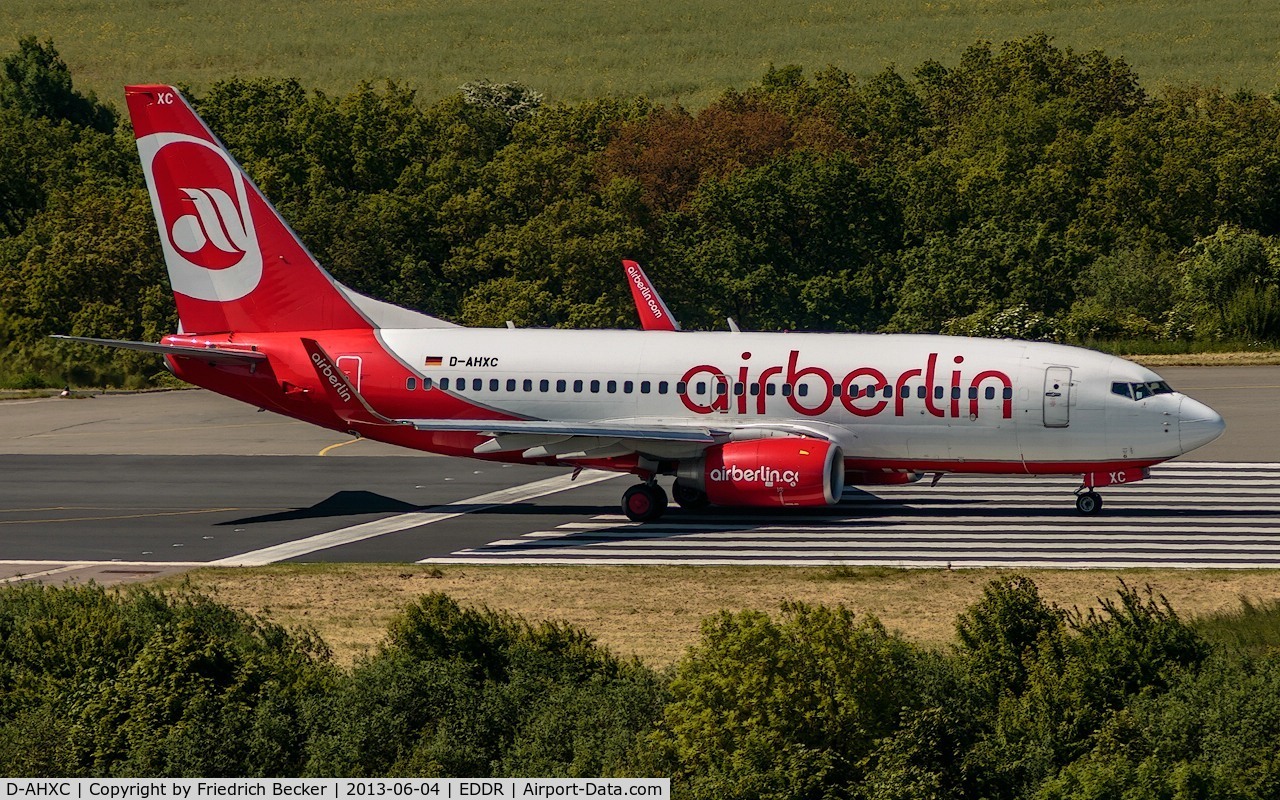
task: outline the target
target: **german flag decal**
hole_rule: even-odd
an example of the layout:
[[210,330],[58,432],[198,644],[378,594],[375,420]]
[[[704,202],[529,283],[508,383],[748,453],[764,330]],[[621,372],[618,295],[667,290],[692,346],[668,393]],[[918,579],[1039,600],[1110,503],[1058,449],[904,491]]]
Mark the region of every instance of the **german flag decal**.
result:
[[441,366],[443,362],[443,358],[439,356],[427,356],[425,360],[425,366],[430,367],[437,366]]

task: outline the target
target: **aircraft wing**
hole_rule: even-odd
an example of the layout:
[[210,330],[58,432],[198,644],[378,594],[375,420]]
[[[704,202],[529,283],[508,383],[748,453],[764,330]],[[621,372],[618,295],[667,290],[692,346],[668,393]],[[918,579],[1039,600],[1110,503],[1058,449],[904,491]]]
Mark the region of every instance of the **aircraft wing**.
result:
[[[515,434],[549,437],[583,436],[624,439],[640,439],[677,442],[715,443],[717,431],[707,427],[634,423],[623,420],[606,422],[586,421],[569,422],[536,420],[433,419],[416,419],[401,421],[423,431],[473,431],[492,436]],[[718,431],[726,437],[729,431]]]
[[91,344],[169,355],[196,358],[206,362],[226,364],[230,363],[249,364],[266,361],[267,355],[259,351],[226,349],[209,347],[203,348],[157,343],[63,335],[54,335],[50,337],[65,341]]

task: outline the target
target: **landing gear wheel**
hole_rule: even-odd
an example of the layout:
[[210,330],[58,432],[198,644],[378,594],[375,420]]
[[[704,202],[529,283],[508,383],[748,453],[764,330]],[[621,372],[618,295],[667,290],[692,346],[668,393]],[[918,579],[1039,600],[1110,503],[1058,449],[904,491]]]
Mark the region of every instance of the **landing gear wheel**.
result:
[[624,493],[621,505],[625,515],[632,521],[639,522],[648,522],[657,520],[662,516],[668,506],[668,497],[661,487],[655,484],[642,483],[634,485]]
[[677,481],[672,485],[672,498],[681,508],[692,511],[698,511],[706,508],[711,504],[705,492],[693,487],[687,486]]
[[1076,500],[1076,505],[1077,509],[1080,513],[1090,515],[1100,513],[1103,504],[1101,496],[1097,492],[1089,491],[1077,495]]

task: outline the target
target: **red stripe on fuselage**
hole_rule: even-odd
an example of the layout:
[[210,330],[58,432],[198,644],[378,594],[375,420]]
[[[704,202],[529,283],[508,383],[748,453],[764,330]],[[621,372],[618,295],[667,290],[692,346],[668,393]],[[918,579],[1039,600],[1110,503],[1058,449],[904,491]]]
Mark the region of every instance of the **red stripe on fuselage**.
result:
[[846,470],[867,472],[878,471],[940,472],[953,473],[1045,475],[1083,474],[1088,472],[1109,471],[1149,467],[1169,459],[1139,459],[1123,461],[1106,460],[1100,461],[1049,461],[991,460],[845,458]]

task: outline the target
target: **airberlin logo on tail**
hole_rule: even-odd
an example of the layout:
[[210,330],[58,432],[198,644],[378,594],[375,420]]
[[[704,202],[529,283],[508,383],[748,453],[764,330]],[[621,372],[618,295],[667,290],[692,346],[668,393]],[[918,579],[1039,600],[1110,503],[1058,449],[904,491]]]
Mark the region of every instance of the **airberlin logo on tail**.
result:
[[[214,259],[224,255],[235,263],[241,260],[252,245],[241,216],[231,197],[221,188],[181,188],[182,192],[190,199],[196,213],[179,217],[170,228],[170,242],[190,258],[202,258],[201,254],[206,252],[206,248],[213,247]],[[211,269],[223,268],[210,263],[205,263]]]
[[175,292],[198,299],[219,302],[233,301],[248,295],[261,282],[263,257],[249,204],[250,187],[238,167],[221,148],[210,142],[184,134],[156,132],[137,141],[148,183],[166,262]]

